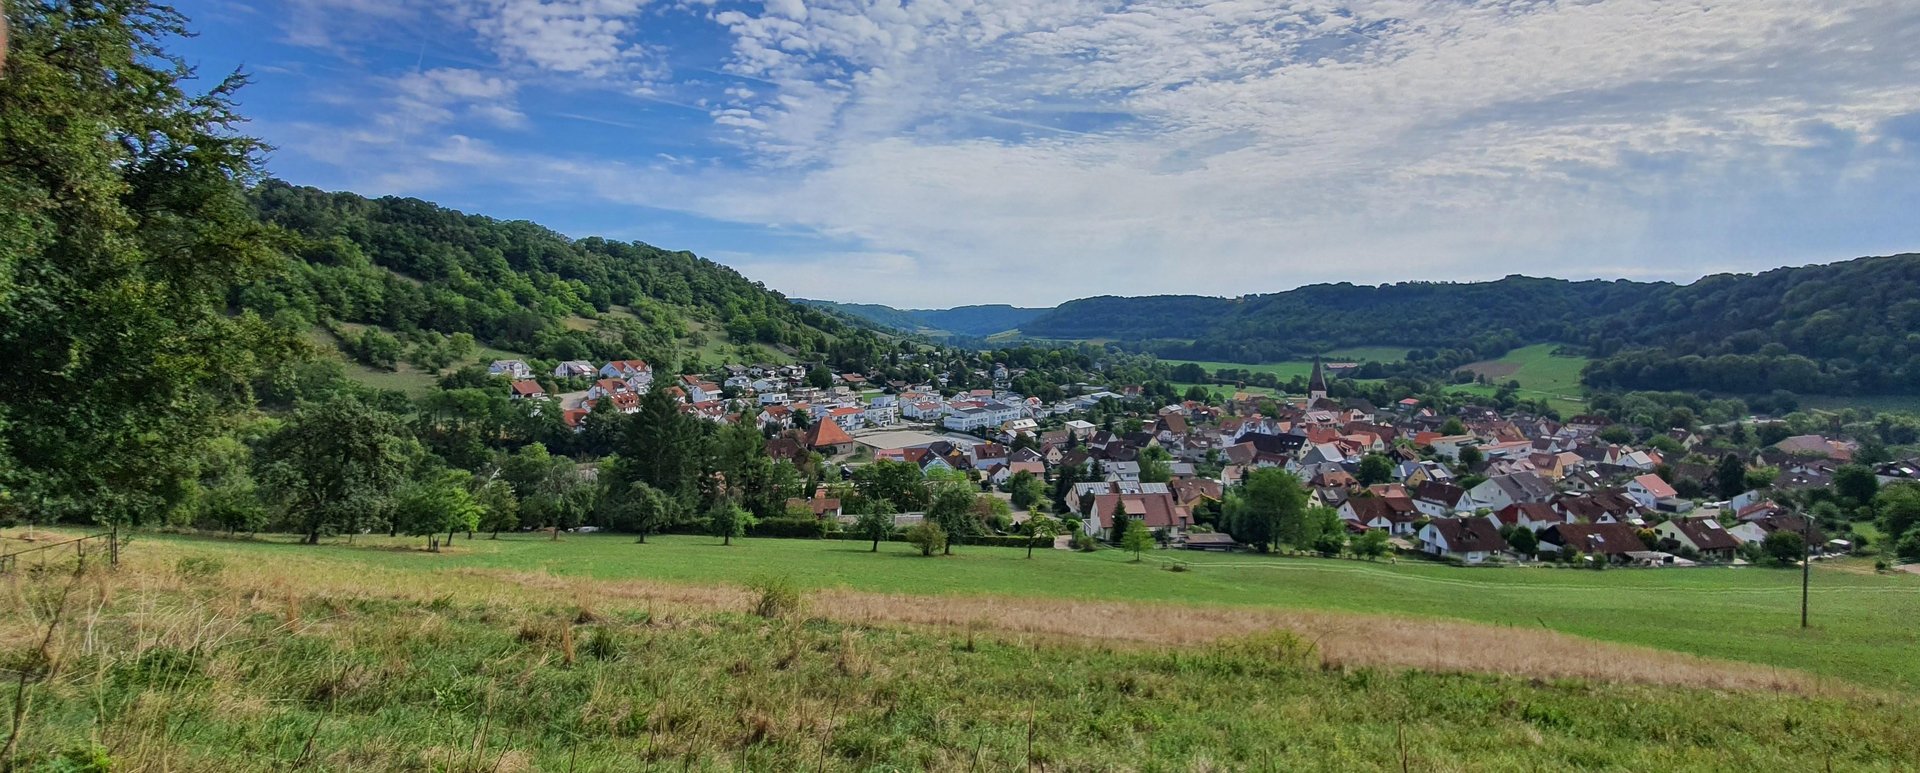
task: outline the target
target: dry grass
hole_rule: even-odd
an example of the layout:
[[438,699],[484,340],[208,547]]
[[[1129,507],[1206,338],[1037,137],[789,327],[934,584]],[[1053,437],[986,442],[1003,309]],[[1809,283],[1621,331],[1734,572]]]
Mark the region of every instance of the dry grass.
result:
[[[927,597],[829,589],[808,595],[808,616],[865,626],[924,626],[1099,646],[1192,647],[1221,639],[1277,630],[1289,631],[1315,644],[1329,667],[1379,667],[1732,690],[1782,691],[1798,694],[1856,694],[1860,688],[1797,671],[1723,661],[1664,650],[1596,641],[1543,629],[1494,626],[1456,621],[1328,612],[1001,597]],[[276,601],[262,607],[287,617],[289,626],[321,625],[299,617],[293,587],[310,596],[337,599],[384,598],[426,602],[451,599],[500,606],[546,605],[557,609],[642,610],[651,612],[657,624],[672,625],[676,614],[753,610],[760,596],[745,587],[563,577],[544,572],[461,569],[429,576],[462,580],[424,584],[420,573],[363,566],[348,569],[327,562],[281,561],[273,563],[235,562],[221,579],[235,588],[267,588]],[[136,583],[171,585],[186,582],[169,570],[170,551],[150,542],[154,550],[134,561]]]

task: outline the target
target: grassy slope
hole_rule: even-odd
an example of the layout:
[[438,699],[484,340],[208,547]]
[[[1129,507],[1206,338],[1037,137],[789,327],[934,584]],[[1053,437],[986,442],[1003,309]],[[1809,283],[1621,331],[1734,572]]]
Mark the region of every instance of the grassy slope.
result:
[[1466,570],[1413,562],[1395,564],[1161,552],[1155,558],[1188,560],[1195,570],[1177,575],[1130,564],[1120,551],[1081,554],[1044,551],[1030,563],[1019,550],[963,547],[953,558],[927,562],[908,555],[908,546],[889,543],[874,557],[859,543],[755,539],[730,549],[702,537],[658,537],[642,547],[621,536],[580,536],[555,543],[529,537],[459,542],[457,554],[436,556],[404,551],[318,551],[279,542],[242,543],[223,548],[247,555],[368,563],[390,568],[531,570],[604,579],[641,578],[700,584],[736,582],[760,573],[783,574],[806,586],[920,594],[982,594],[1317,609],[1459,619],[1532,628],[1538,626],[1581,636],[1797,669],[1868,683],[1920,691],[1920,631],[1909,623],[1920,615],[1920,578],[1820,569],[1814,576],[1814,629],[1798,630],[1798,573],[1763,568],[1600,572],[1540,569]]
[[[1258,373],[1272,373],[1282,380],[1298,377],[1304,379],[1310,375],[1312,364],[1311,360],[1261,364],[1252,364],[1188,360],[1165,360],[1168,364],[1175,365],[1191,362],[1213,371],[1221,369],[1235,369]],[[1359,362],[1371,361],[1394,362],[1404,359],[1409,349],[1402,347],[1354,347],[1330,352],[1326,356],[1329,361],[1349,360]]]
[[[1520,382],[1520,396],[1531,399],[1544,398],[1560,410],[1570,415],[1584,410],[1585,404],[1581,396],[1580,373],[1589,360],[1583,357],[1560,357],[1552,354],[1559,344],[1538,344],[1514,350],[1497,359],[1468,365],[1465,369],[1485,373],[1497,384],[1511,380]],[[1455,391],[1490,396],[1494,391],[1492,387],[1476,385],[1454,387]]]
[[[24,770],[271,770],[624,771],[650,769],[745,770],[1409,770],[1785,770],[1885,768],[1920,756],[1920,724],[1906,701],[1746,693],[1320,667],[1291,639],[1240,640],[1181,649],[1096,648],[920,628],[872,627],[793,618],[768,621],[738,613],[604,606],[540,592],[435,597],[435,588],[483,582],[457,573],[423,574],[417,588],[366,583],[347,593],[303,589],[300,564],[263,566],[239,547],[221,548],[228,566],[171,564],[137,546],[127,568],[89,576],[71,597],[83,600],[54,639],[64,665],[55,681],[35,687],[20,750]],[[31,574],[0,600],[0,641],[35,642],[63,578]],[[53,758],[91,747],[112,767],[60,766]],[[13,706],[13,680],[4,681],[0,699]]]

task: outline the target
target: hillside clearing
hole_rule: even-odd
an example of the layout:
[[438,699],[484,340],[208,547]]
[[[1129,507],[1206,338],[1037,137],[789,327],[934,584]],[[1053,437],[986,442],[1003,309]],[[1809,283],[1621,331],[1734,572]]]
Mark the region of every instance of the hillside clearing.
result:
[[[1529,346],[1513,350],[1497,359],[1474,363],[1461,368],[1493,381],[1495,386],[1511,381],[1519,382],[1518,396],[1528,399],[1543,399],[1568,416],[1585,410],[1585,402],[1582,396],[1581,373],[1590,359],[1583,357],[1560,356],[1553,354],[1561,345],[1548,343]],[[1451,387],[1452,391],[1487,396],[1494,395],[1494,386],[1474,384]]]

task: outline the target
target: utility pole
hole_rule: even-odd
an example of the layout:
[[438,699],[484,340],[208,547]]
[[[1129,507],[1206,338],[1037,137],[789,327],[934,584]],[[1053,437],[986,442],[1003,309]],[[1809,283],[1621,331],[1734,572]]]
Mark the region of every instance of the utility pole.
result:
[[1803,574],[1802,600],[1801,611],[1801,627],[1805,630],[1809,625],[1809,601],[1810,569],[1812,549],[1811,538],[1811,516],[1807,514],[1802,514],[1803,522],[1803,554],[1802,558]]

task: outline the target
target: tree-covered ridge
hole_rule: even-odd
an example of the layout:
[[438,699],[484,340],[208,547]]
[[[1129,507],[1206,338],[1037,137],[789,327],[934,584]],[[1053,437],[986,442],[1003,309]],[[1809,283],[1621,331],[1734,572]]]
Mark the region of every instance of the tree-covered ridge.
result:
[[1376,286],[1317,285],[1236,300],[1193,296],[1101,297],[1070,302],[1023,325],[1026,335],[1048,338],[1107,339],[1166,357],[1255,363],[1296,359],[1337,347],[1394,344],[1422,349],[1422,359],[1453,366],[1532,343],[1563,343],[1587,350],[1597,358],[1584,380],[1597,388],[1700,389],[1759,394],[1776,389],[1841,394],[1912,393],[1920,387],[1920,253],[1745,274],[1714,275],[1687,285],[1626,281],[1572,281],[1514,276],[1485,283],[1405,283]]
[[[495,346],[551,359],[642,357],[667,361],[693,320],[719,327],[736,343],[757,342],[796,352],[824,352],[844,325],[831,315],[795,303],[726,267],[686,252],[592,237],[574,240],[532,223],[465,214],[413,198],[374,199],[269,181],[251,193],[261,219],[294,234],[296,265],[287,275],[243,289],[239,304],[269,314],[291,314],[310,323],[333,320],[448,333],[467,332]],[[564,324],[570,318],[598,319],[590,330]]]
[[1045,308],[1025,308],[1002,304],[974,305],[942,309],[902,309],[876,304],[857,304],[815,300],[799,300],[800,303],[830,309],[886,327],[911,332],[944,332],[965,337],[983,337],[1021,328],[1029,321],[1054,310]]

